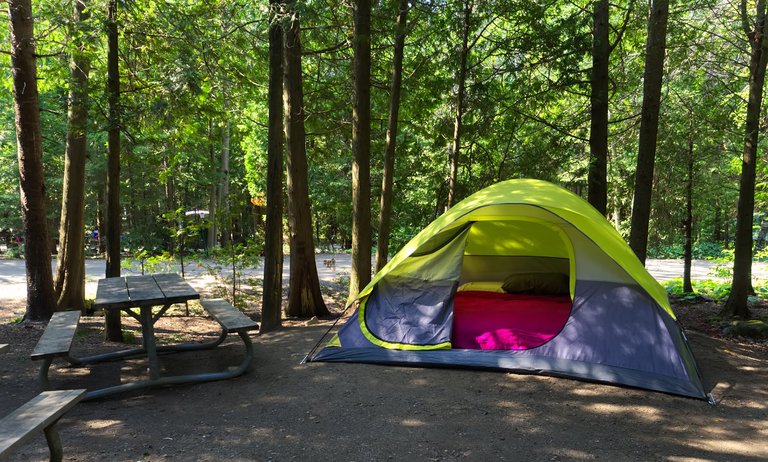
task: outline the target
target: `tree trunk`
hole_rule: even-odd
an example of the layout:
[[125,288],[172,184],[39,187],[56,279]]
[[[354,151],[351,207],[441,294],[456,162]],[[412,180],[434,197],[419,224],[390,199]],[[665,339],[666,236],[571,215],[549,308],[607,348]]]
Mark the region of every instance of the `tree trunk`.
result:
[[17,149],[20,179],[20,189],[21,209],[24,233],[24,250],[27,280],[27,302],[25,320],[48,320],[55,310],[56,305],[51,268],[50,242],[46,212],[46,194],[44,182],[42,152],[42,144],[34,42],[34,30],[31,0],[8,0],[8,6],[10,25],[10,38]]
[[635,189],[631,220],[630,245],[640,261],[644,264],[646,259],[649,224],[657,137],[666,40],[669,4],[668,0],[653,0],[650,11],[648,23],[648,35],[646,45],[645,63],[639,144],[635,182]]
[[[79,34],[76,39],[78,43],[70,58],[70,81],[67,122],[67,133],[59,239],[60,247],[57,258],[56,276],[54,289],[58,298],[58,310],[74,309],[84,310],[85,288],[84,233],[84,203],[85,167],[87,156],[88,84],[90,62],[87,56],[83,53],[84,45]],[[76,0],[74,5],[73,22],[78,30],[90,13],[85,12],[86,6],[84,0]]]
[[354,86],[354,96],[352,120],[352,149],[353,153],[352,174],[352,198],[353,204],[352,237],[352,249],[349,300],[354,299],[361,290],[371,281],[371,253],[372,249],[370,171],[370,129],[371,109],[370,105],[371,25],[371,0],[355,0],[353,4],[354,28],[353,46],[354,54],[353,64]]
[[209,187],[209,202],[208,231],[206,249],[213,249],[218,242],[217,237],[218,232],[217,215],[218,199],[217,195],[218,187],[218,167],[213,139],[213,125],[211,119],[208,120],[209,163],[213,177]]
[[607,177],[608,131],[609,63],[610,52],[609,35],[609,0],[596,0],[594,9],[593,30],[592,68],[590,81],[591,87],[591,116],[590,143],[590,161],[588,175],[588,202],[603,215],[607,215]]
[[[768,30],[768,21],[766,21],[766,0],[757,0],[755,30],[749,30],[745,25],[745,32],[750,42],[751,48],[749,71],[749,90],[745,129],[745,137],[740,184],[734,250],[734,262],[732,286],[729,297],[720,313],[721,317],[731,317],[750,318],[750,313],[747,303],[748,295],[752,292],[751,277],[752,255],[752,232],[755,195],[756,165],[760,116],[763,90],[768,59],[768,43],[764,38]],[[746,10],[746,1],[742,0],[741,5],[742,23],[746,25],[749,21]]]
[[231,240],[232,224],[232,217],[230,211],[229,201],[230,163],[230,143],[231,139],[230,130],[230,124],[227,120],[222,130],[221,168],[220,169],[220,181],[218,197],[219,202],[218,211],[219,215],[223,218],[222,224],[221,241],[222,245],[226,245]]
[[683,291],[686,293],[693,293],[691,277],[692,254],[693,236],[693,193],[694,169],[693,112],[689,113],[690,121],[689,126],[687,167],[686,186],[686,214],[684,222],[684,260]]
[[456,197],[456,190],[460,150],[461,144],[461,137],[463,129],[462,125],[465,108],[465,93],[469,47],[468,43],[472,10],[472,5],[471,0],[465,0],[462,33],[462,45],[459,57],[459,68],[457,78],[458,92],[457,90],[456,111],[454,121],[454,127],[452,144],[450,152],[450,167],[448,191],[446,208],[453,207]]
[[284,86],[283,99],[284,107],[287,179],[290,237],[290,276],[287,315],[297,317],[324,316],[329,314],[321,294],[315,259],[308,185],[308,172],[305,145],[305,139],[300,30],[299,14],[293,1],[286,3],[290,22],[285,24],[283,42],[283,70]]
[[264,255],[264,265],[261,331],[268,331],[281,326],[282,280],[283,254],[282,224],[283,204],[282,194],[283,182],[283,122],[282,89],[283,84],[282,49],[283,44],[281,23],[282,13],[280,0],[270,0],[269,56],[268,121],[268,145],[266,206],[267,210]]
[[394,48],[392,78],[390,90],[390,99],[383,172],[380,205],[379,224],[375,271],[379,272],[387,263],[389,238],[391,226],[394,166],[398,132],[398,126],[404,50],[409,2],[408,0],[400,0],[396,26],[396,32]]
[[[120,112],[119,108],[120,88],[118,54],[117,4],[117,0],[110,0],[108,8],[107,33],[108,39],[107,76],[108,109],[109,113],[108,130],[107,177],[106,193],[107,197],[106,226],[106,277],[119,277],[121,273],[120,262],[120,244],[121,222],[120,199]],[[107,310],[105,314],[105,335],[107,340],[114,341],[122,341],[120,312],[116,310]]]

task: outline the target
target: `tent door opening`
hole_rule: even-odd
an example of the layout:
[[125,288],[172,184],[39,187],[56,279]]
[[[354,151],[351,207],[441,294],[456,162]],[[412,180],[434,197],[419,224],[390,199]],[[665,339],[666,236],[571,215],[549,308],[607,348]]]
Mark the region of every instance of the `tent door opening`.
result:
[[549,222],[527,219],[477,221],[473,223],[468,235],[464,252],[459,287],[454,298],[454,313],[452,331],[452,347],[459,349],[498,350],[526,350],[541,346],[560,334],[569,317],[572,306],[572,264],[573,253],[570,241],[561,230]]

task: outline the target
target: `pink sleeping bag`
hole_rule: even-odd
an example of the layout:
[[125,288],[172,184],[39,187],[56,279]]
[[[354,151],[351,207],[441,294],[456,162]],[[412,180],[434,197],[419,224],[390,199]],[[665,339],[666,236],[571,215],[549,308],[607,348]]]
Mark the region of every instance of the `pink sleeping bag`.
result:
[[499,293],[480,291],[461,291],[456,293],[454,301],[454,313],[452,343],[454,348],[465,349],[504,350],[523,350],[538,347],[556,336],[562,329],[570,314],[572,300],[566,295],[544,295]]

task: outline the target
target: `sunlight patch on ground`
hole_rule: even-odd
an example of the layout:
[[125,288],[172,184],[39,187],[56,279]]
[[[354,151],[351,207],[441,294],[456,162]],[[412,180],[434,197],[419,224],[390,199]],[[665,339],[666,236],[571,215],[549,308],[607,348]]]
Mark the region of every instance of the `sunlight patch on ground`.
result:
[[123,423],[117,420],[103,419],[96,419],[94,420],[90,420],[86,423],[88,428],[94,430],[98,430],[120,425]]
[[406,418],[401,421],[401,425],[407,427],[419,427],[426,426],[426,424],[423,420],[411,418]]
[[631,406],[603,403],[594,403],[596,404],[585,405],[584,408],[589,411],[598,414],[603,414],[624,415],[629,414],[637,417],[641,417],[645,420],[651,422],[658,422],[663,420],[659,410],[655,407],[638,405]]
[[752,460],[764,460],[768,459],[768,451],[758,452],[761,450],[752,442],[748,442],[728,440],[724,438],[710,438],[706,440],[700,439],[689,441],[690,446],[701,450],[705,450],[715,454],[728,454],[730,457],[741,456],[750,458],[755,457],[757,458]]
[[669,455],[668,460],[672,462],[711,462],[711,459],[704,459],[695,457],[675,456],[670,456]]

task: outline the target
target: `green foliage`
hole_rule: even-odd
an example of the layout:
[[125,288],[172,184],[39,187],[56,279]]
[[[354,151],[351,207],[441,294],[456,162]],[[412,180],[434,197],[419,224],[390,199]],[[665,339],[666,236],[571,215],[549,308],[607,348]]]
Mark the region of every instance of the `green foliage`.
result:
[[[727,259],[729,254],[732,262],[732,252],[723,248],[722,244],[710,242],[695,242],[692,248],[692,255],[694,259],[716,260],[721,259]],[[680,259],[684,258],[684,249],[682,243],[675,243],[671,244],[661,244],[654,246],[648,248],[648,258],[661,259]]]
[[[145,0],[119,3],[122,126],[121,205],[123,211],[122,246],[139,259],[136,271],[162,271],[172,262],[204,248],[203,237],[214,225],[229,232],[234,242],[213,253],[224,269],[250,264],[238,257],[261,249],[265,188],[269,8],[266,2]],[[555,181],[585,196],[589,148],[589,73],[591,66],[591,2],[476,1],[469,30],[471,44],[457,193],[460,199],[490,184],[510,178],[533,177]],[[661,109],[649,245],[651,258],[682,258],[688,154],[693,153],[692,197],[694,221],[694,258],[723,259],[718,275],[724,275],[733,234],[746,102],[743,92],[747,82],[747,43],[737,8],[724,1],[682,2],[670,17],[664,98]],[[457,48],[461,42],[463,2],[412,2],[405,50],[403,90],[395,165],[391,255],[446,209],[448,158],[456,110]],[[310,197],[317,247],[343,249],[351,242],[351,12],[347,5],[320,1],[300,2]],[[85,206],[87,230],[103,225],[106,132],[104,2],[90,5],[91,18],[78,28],[71,21],[71,2],[41,0],[34,5],[46,182],[52,235],[58,233],[66,130],[68,57],[79,37],[87,37],[85,52],[92,61]],[[608,181],[610,218],[622,235],[629,235],[647,18],[647,3],[622,0],[611,2],[610,113]],[[396,1],[375,4],[372,21],[372,213],[377,215],[388,105]],[[0,163],[0,232],[21,229],[9,55],[0,55]],[[185,211],[225,208],[216,192],[222,180],[221,157],[225,127],[231,129],[228,210],[209,220],[186,220]],[[757,171],[756,210],[764,210],[768,202],[768,163]],[[0,28],[0,42],[8,44],[7,19]],[[766,250],[755,258],[768,259]]]
[[683,291],[683,282],[682,278],[677,278],[667,281],[662,284],[669,293],[685,300],[693,297],[697,294],[715,300],[725,300],[730,293],[731,287],[730,281],[726,282],[721,280],[703,280],[691,281],[694,289],[694,294],[688,294]]
[[[731,280],[701,280],[691,281],[695,292],[691,294],[683,292],[683,282],[682,278],[675,278],[662,284],[669,294],[677,297],[682,300],[695,299],[696,295],[700,295],[713,300],[722,301],[726,300],[730,294],[731,288]],[[760,281],[752,284],[756,294],[751,298],[768,299],[768,281]]]
[[225,290],[225,296],[234,306],[244,307],[247,301],[253,298],[252,294],[247,293],[242,290],[242,284],[243,274],[246,269],[256,267],[259,263],[262,247],[261,242],[250,241],[243,243],[231,244],[217,249],[209,254],[212,263],[205,263],[209,273],[220,281]]

